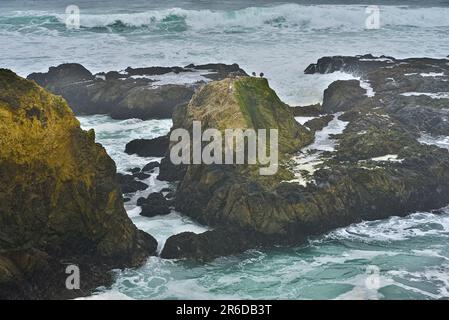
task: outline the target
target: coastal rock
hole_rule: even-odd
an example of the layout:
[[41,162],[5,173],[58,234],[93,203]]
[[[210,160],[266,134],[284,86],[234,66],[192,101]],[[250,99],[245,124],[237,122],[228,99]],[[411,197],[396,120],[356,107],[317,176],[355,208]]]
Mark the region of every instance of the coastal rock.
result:
[[[156,240],[135,227],[125,212],[120,189],[115,179],[116,166],[101,145],[95,143],[93,132],[84,132],[66,102],[60,97],[52,95],[32,82],[19,77],[9,70],[1,69],[0,74],[0,293],[0,299],[27,299],[70,298],[88,294],[92,288],[111,282],[111,275],[108,271],[114,268],[137,266],[145,261],[147,256],[155,253],[157,246]],[[82,275],[81,290],[67,290],[64,284],[67,277],[66,267],[71,264],[77,265]],[[80,69],[77,78],[89,75]]]
[[155,161],[152,161],[150,162],[144,166],[141,170],[143,172],[148,172],[154,169],[155,168],[160,166],[159,162]]
[[304,125],[304,126],[308,128],[312,131],[317,131],[321,130],[329,124],[329,122],[333,120],[335,116],[331,115],[326,115],[324,116],[315,118],[306,122]]
[[144,190],[148,188],[148,185],[140,181],[135,180],[135,177],[132,175],[128,175],[119,173],[118,172],[116,176],[117,178],[117,182],[119,185],[121,189],[122,193],[126,194],[129,193],[133,193],[140,190]]
[[312,104],[314,105],[302,106],[292,107],[293,109],[293,113],[295,117],[316,117],[321,115],[325,112],[324,111],[322,107],[321,104]]
[[47,73],[32,73],[27,78],[33,80],[55,94],[63,96],[76,114],[107,114],[116,119],[138,118],[143,120],[158,118],[171,118],[175,106],[186,106],[196,89],[212,79],[216,80],[225,78],[231,73],[243,75],[247,74],[236,64],[230,65],[221,64],[191,65],[184,67],[166,67],[128,68],[121,72],[113,71],[100,73],[93,75],[80,64],[63,64],[56,67],[51,67]]
[[375,100],[381,102],[381,106],[392,116],[396,118],[410,130],[418,134],[426,132],[436,136],[441,135],[449,135],[448,107],[449,103],[449,67],[447,59],[414,58],[404,59],[396,59],[389,57],[376,57],[369,55],[353,57],[327,57],[319,59],[317,63],[310,66],[306,69],[306,73],[327,73],[337,71],[350,73],[360,78],[360,85],[363,89],[364,94],[357,87],[356,80],[341,81],[331,84],[324,94],[323,108],[328,112],[348,110],[345,106],[358,104],[362,106],[367,103],[374,103],[365,100]]
[[[175,209],[214,229],[202,234],[186,233],[173,236],[167,240],[161,255],[168,258],[184,258],[204,261],[250,248],[264,246],[297,244],[307,237],[360,221],[381,219],[394,215],[403,216],[415,211],[437,209],[449,203],[449,151],[436,146],[423,144],[418,141],[422,120],[417,119],[420,130],[412,127],[413,118],[404,118],[402,104],[398,104],[397,92],[403,92],[411,87],[388,90],[381,86],[380,74],[385,76],[395,71],[400,81],[398,68],[405,68],[398,60],[365,56],[347,60],[358,62],[350,68],[346,62],[339,65],[352,70],[360,66],[359,74],[363,76],[361,80],[340,81],[331,85],[323,102],[323,109],[329,114],[312,125],[324,130],[314,138],[323,140],[325,147],[322,151],[319,144],[312,144],[313,133],[293,121],[294,117],[291,109],[281,102],[263,79],[245,77],[225,80],[208,84],[195,94],[187,107],[174,112],[173,129],[181,127],[191,131],[193,120],[202,120],[203,130],[207,128],[279,128],[279,171],[273,176],[259,176],[256,165],[185,165],[177,171],[179,182],[175,197]],[[161,176],[174,167],[165,157],[161,164]],[[442,111],[441,102],[435,102],[428,107],[436,113]],[[425,68],[421,61],[409,61],[409,68]],[[430,80],[440,90],[445,88],[443,84]],[[335,70],[337,64],[319,70]],[[441,61],[430,64],[443,67]],[[408,101],[410,108],[418,100]],[[424,105],[418,104],[414,108],[422,109]],[[307,159],[315,157],[312,163]],[[378,72],[378,76],[370,77]]]
[[162,136],[152,139],[137,139],[133,140],[126,144],[125,151],[128,154],[136,154],[142,157],[163,157],[165,154],[169,145],[169,136]]
[[331,113],[342,111],[346,111],[350,109],[356,105],[361,105],[365,104],[368,98],[366,95],[366,90],[360,87],[360,82],[357,80],[349,80],[345,81],[336,81],[331,84],[324,92],[323,104],[323,108],[326,112]]
[[159,215],[165,215],[170,213],[170,209],[169,206],[170,202],[160,193],[152,193],[146,198],[138,198],[137,205],[141,206],[142,210],[140,215],[148,217],[153,217]]

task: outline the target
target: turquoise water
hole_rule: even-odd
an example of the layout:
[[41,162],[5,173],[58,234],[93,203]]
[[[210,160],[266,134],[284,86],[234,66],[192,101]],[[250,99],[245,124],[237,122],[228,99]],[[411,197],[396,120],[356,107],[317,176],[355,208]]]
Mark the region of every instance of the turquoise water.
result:
[[[294,248],[281,248],[266,250],[251,250],[242,254],[218,259],[208,264],[198,264],[182,261],[174,261],[151,257],[143,268],[117,271],[117,279],[112,288],[99,288],[97,295],[90,298],[99,299],[263,299],[432,299],[449,298],[449,207],[439,215],[423,212],[413,214],[405,218],[393,217],[387,220],[358,223],[310,240],[307,244]],[[144,159],[127,155],[123,152],[126,142],[137,137],[153,137],[167,133],[171,124],[171,120],[113,120],[106,116],[79,117],[84,128],[95,128],[98,143],[102,143],[119,165],[120,171],[147,163],[151,158]],[[150,218],[139,216],[140,208],[135,205],[137,197],[162,189],[167,184],[152,177],[147,179],[150,188],[133,196],[131,202],[126,205],[128,213],[139,228],[155,236],[161,248],[165,240],[171,235],[184,231],[203,232],[206,228],[175,212],[167,216]],[[428,138],[426,143],[437,143]]]

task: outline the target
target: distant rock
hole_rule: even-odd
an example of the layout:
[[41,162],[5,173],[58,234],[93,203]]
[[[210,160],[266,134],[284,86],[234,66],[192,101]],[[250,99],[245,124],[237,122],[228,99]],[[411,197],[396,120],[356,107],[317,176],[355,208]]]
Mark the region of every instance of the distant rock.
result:
[[[90,294],[91,290],[101,285],[108,285],[112,280],[110,270],[114,268],[131,267],[144,263],[149,255],[156,254],[157,241],[149,235],[137,229],[128,217],[123,206],[123,198],[115,178],[116,170],[115,164],[101,145],[95,143],[94,132],[81,130],[80,125],[65,101],[60,97],[51,94],[32,82],[19,77],[9,70],[0,69],[0,266],[0,299],[66,299]],[[71,264],[78,265],[82,281],[80,290],[65,289],[66,267]],[[84,70],[74,68],[78,71],[69,73],[79,80],[90,75]]]
[[329,122],[333,120],[335,116],[331,115],[326,115],[324,116],[315,118],[306,122],[304,125],[306,127],[313,131],[317,131],[321,130],[329,124]]
[[128,154],[136,154],[142,157],[164,157],[169,145],[169,136],[163,136],[152,139],[139,139],[133,140],[126,144],[125,151]]
[[128,68],[120,72],[114,71],[104,72],[93,75],[80,64],[69,63],[60,65],[56,67],[51,67],[47,73],[32,73],[28,77],[52,92],[63,96],[77,115],[89,114],[107,114],[116,119],[138,118],[143,120],[150,119],[171,118],[173,110],[176,106],[186,106],[196,89],[208,81],[226,78],[230,73],[243,75],[247,74],[236,64],[230,65],[221,64],[191,65],[184,67],[166,67]]

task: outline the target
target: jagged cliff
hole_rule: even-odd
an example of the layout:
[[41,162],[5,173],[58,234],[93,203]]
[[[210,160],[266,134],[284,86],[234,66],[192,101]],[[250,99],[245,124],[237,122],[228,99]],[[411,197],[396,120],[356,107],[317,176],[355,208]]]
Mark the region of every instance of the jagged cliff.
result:
[[[95,135],[93,131],[86,132],[80,129],[79,123],[63,98],[52,95],[31,81],[23,79],[8,70],[0,69],[0,298],[61,298],[87,294],[89,289],[100,284],[108,279],[107,272],[110,268],[138,265],[149,255],[154,253],[157,245],[152,237],[136,229],[125,213],[120,189],[115,179],[116,166],[102,146],[95,143]],[[65,288],[65,267],[68,263],[80,265],[81,278],[81,290],[70,291]]]
[[[260,177],[250,166],[208,165],[188,165],[173,175],[174,166],[167,165],[167,158],[161,164],[161,176],[180,180],[175,200],[176,209],[215,229],[202,234],[184,233],[170,237],[161,253],[164,258],[189,258],[205,260],[255,247],[282,244],[296,244],[308,236],[363,220],[381,219],[393,215],[405,215],[414,211],[437,209],[449,203],[449,151],[436,146],[419,143],[420,132],[409,123],[403,113],[398,112],[401,106],[394,103],[397,90],[382,94],[372,93],[367,85],[355,80],[331,85],[324,97],[323,108],[326,115],[315,128],[309,131],[298,125],[293,125],[293,114],[276,97],[263,79],[244,77],[207,85],[193,97],[187,109],[175,111],[174,127],[190,128],[192,120],[201,120],[206,127],[252,127],[263,128],[277,127],[281,130],[280,137],[280,169],[275,176]],[[384,80],[390,72],[400,76],[394,68],[383,69]],[[414,110],[429,109],[416,104]],[[441,108],[434,108],[434,114],[441,113]],[[443,79],[438,85],[448,88]],[[440,105],[441,101],[435,100],[434,104]],[[399,61],[395,66],[403,68]],[[423,63],[416,67],[422,70]],[[314,138],[316,142],[307,146]],[[376,69],[370,65],[366,69]]]

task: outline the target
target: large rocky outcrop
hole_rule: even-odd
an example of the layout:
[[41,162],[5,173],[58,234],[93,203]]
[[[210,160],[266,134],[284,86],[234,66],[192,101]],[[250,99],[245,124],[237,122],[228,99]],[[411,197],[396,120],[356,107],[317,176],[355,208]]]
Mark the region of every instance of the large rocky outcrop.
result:
[[[326,59],[325,64],[311,67],[307,70],[335,71],[339,66],[357,73],[363,80],[333,83],[326,92],[322,107],[328,115],[312,125],[316,131],[315,143],[299,150],[311,141],[308,131],[290,124],[293,118],[291,111],[287,112],[263,79],[248,78],[230,79],[210,84],[194,95],[188,107],[174,112],[174,127],[191,128],[192,120],[202,120],[204,127],[227,128],[246,127],[249,123],[260,129],[283,124],[284,139],[279,139],[283,148],[278,174],[266,177],[258,176],[252,166],[206,165],[186,165],[173,174],[173,165],[163,161],[160,168],[162,176],[172,176],[180,180],[175,199],[175,208],[214,229],[199,235],[185,233],[169,238],[162,252],[163,257],[208,260],[220,255],[234,253],[251,247],[284,244],[296,244],[308,236],[363,220],[381,219],[393,215],[405,215],[415,211],[436,209],[449,203],[449,151],[433,145],[423,144],[418,140],[422,131],[441,133],[446,129],[436,118],[444,112],[448,100],[409,97],[400,93],[412,91],[449,92],[447,77],[447,61],[410,59],[406,62],[383,57],[362,56],[349,59]],[[410,109],[430,115],[425,119],[415,119],[407,115]],[[421,78],[409,81],[406,70],[421,70]],[[433,119],[437,129],[426,126]],[[388,84],[391,76],[399,85]],[[437,71],[442,74],[440,80],[432,74]],[[277,121],[258,121],[270,118]]]
[[361,80],[338,81],[331,84],[324,94],[323,108],[328,112],[341,111],[359,105],[365,105],[377,101],[390,115],[394,117],[410,130],[418,133],[425,132],[435,135],[449,135],[448,107],[449,103],[449,70],[448,59],[412,58],[399,60],[389,57],[376,57],[370,55],[351,57],[336,56],[319,59],[316,64],[312,64],[306,69],[305,73],[327,73],[336,71],[349,72]]
[[[0,298],[6,299],[21,298],[39,299],[46,298],[67,298],[88,294],[89,290],[110,280],[109,270],[113,268],[140,265],[148,255],[155,253],[157,243],[151,236],[138,230],[126,215],[120,190],[115,178],[116,166],[101,145],[95,143],[94,131],[86,132],[80,129],[79,123],[63,98],[52,95],[31,81],[20,78],[11,71],[0,69]],[[81,290],[66,290],[66,265],[75,264],[79,266],[81,276]],[[87,73],[80,73],[72,76],[79,77]]]
[[28,79],[33,80],[53,93],[63,96],[76,114],[107,114],[116,119],[139,118],[144,120],[154,118],[171,118],[173,110],[176,106],[186,106],[196,89],[201,85],[211,80],[223,79],[231,74],[246,74],[237,64],[229,65],[224,64],[190,65],[183,67],[166,67],[128,68],[121,72],[113,71],[94,75],[81,65],[71,63],[60,65],[56,67],[51,67],[47,73],[34,73],[29,75]]

